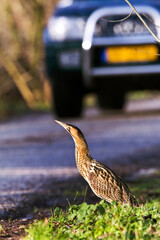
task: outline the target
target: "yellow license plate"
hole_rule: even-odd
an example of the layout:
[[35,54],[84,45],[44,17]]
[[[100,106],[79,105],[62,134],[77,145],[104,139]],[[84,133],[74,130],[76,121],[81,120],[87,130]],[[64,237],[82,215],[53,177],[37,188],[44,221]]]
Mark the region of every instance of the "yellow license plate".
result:
[[137,45],[133,46],[117,46],[109,47],[105,50],[105,54],[107,62],[112,63],[124,63],[141,62],[145,62],[152,61],[150,62],[157,61],[158,59],[158,47],[155,45]]

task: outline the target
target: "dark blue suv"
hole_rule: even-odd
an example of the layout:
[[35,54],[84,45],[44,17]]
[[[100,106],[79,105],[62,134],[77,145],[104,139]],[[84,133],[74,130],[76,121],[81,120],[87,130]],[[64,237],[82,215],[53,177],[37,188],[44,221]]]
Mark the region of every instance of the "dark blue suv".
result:
[[[59,2],[48,22],[43,34],[44,43],[46,51],[46,64],[47,72],[52,84],[54,106],[56,114],[60,117],[72,117],[79,116],[82,111],[83,96],[89,92],[93,92],[97,94],[100,107],[119,109],[123,107],[126,92],[139,89],[160,89],[160,46],[133,11],[130,15],[131,9],[125,1],[119,0],[65,0]],[[133,0],[132,3],[155,34],[160,38],[160,0],[147,0],[143,1],[139,0]]]

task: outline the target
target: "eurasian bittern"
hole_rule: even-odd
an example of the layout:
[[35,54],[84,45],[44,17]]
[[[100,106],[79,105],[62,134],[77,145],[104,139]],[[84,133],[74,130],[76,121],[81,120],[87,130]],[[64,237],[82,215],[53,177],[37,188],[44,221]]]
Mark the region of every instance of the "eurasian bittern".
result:
[[91,157],[89,151],[88,146],[83,134],[82,133],[78,128],[70,124],[66,124],[62,122],[58,121],[55,121],[58,123],[68,131],[73,138],[73,139],[75,143],[75,156],[77,167],[80,173],[88,183],[94,193],[100,198],[105,200],[110,203],[113,201],[116,201],[121,204],[128,204],[132,206],[138,206],[138,204],[135,198],[131,193],[128,187],[125,182],[121,177],[108,167],[97,161]]

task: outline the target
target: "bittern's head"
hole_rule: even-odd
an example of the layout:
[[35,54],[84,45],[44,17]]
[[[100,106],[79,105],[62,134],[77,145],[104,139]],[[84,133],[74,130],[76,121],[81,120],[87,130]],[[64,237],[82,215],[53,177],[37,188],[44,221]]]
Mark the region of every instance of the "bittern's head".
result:
[[84,137],[80,129],[75,126],[74,126],[70,124],[68,124],[55,120],[55,121],[63,127],[64,127],[65,130],[70,133],[70,134],[73,138],[74,140],[79,139],[84,139]]

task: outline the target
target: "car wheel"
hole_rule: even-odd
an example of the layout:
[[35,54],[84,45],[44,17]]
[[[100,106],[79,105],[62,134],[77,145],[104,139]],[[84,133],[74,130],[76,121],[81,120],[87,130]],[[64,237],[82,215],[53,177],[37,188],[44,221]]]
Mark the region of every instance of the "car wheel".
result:
[[114,91],[114,93],[111,91],[107,91],[105,92],[99,92],[98,95],[98,100],[99,106],[103,109],[122,109],[124,105],[125,99],[125,93],[123,92],[118,92]]
[[77,79],[74,79],[74,81],[70,80],[62,79],[56,79],[53,84],[53,101],[54,111],[58,117],[64,118],[67,117],[77,117],[81,115],[82,110],[83,90],[81,81],[77,81]]

